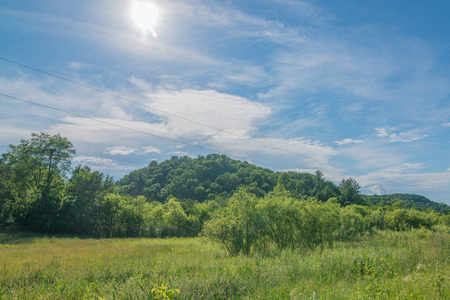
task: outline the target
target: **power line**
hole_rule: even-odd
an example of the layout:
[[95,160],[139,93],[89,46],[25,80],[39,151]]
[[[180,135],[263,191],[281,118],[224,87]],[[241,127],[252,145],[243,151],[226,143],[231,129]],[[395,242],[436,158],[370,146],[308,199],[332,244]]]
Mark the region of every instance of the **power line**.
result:
[[218,128],[178,115],[159,109],[150,106],[128,98],[82,83],[57,75],[14,61],[0,56],[0,59],[9,63],[17,65],[34,71],[39,73],[59,79],[75,85],[114,97],[137,105],[143,107],[174,117],[178,118],[191,123],[199,125],[240,138],[272,149],[280,151],[303,158],[312,161],[314,161],[331,166],[331,167],[338,168],[330,163],[318,160],[305,155],[290,151],[274,146],[254,140],[254,139],[243,136]]
[[[175,139],[162,136],[144,131],[117,124],[99,119],[91,117],[81,114],[57,108],[28,100],[0,93],[0,96],[15,100],[20,101],[42,107],[48,109],[79,117],[85,118],[91,120],[101,123],[121,128],[162,139],[166,140],[187,146],[198,148],[204,150],[211,152],[220,153],[228,156],[237,158],[246,161],[245,158],[234,155],[232,155],[219,151],[205,147],[182,141]],[[283,167],[259,161],[253,160],[256,163],[280,169],[283,169]]]

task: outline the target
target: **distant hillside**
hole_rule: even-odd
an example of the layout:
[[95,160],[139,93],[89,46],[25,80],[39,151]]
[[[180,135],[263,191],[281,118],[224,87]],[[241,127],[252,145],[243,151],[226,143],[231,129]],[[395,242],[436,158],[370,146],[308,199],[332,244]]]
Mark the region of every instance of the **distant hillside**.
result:
[[320,172],[315,175],[291,172],[285,173],[275,172],[268,169],[261,168],[247,162],[234,160],[224,155],[210,154],[205,157],[201,156],[195,159],[185,156],[180,158],[175,156],[160,163],[152,161],[148,167],[133,171],[117,182],[121,193],[134,196],[143,195],[150,201],[158,201],[163,202],[171,195],[181,200],[195,200],[201,202],[219,197],[230,197],[237,188],[244,188],[258,196],[263,196],[274,189],[277,184],[281,184],[293,194],[299,196],[313,196],[323,201],[331,197],[339,197],[339,189],[331,182],[325,180]]
[[[211,154],[195,158],[174,156],[169,159],[159,163],[153,161],[146,167],[133,171],[117,182],[120,192],[127,195],[135,196],[144,195],[148,201],[165,202],[169,196],[173,196],[182,201],[194,201],[203,202],[207,200],[230,197],[239,188],[244,188],[258,196],[263,196],[274,189],[277,184],[289,190],[293,196],[299,198],[314,197],[321,201],[325,201],[335,196],[341,204],[350,204],[345,199],[347,192],[344,187],[339,187],[324,178],[322,173],[318,171],[314,174],[289,172],[284,173],[262,168],[249,163],[231,159],[225,155]],[[353,203],[374,206],[393,206],[423,210],[433,209],[443,213],[450,213],[450,206],[433,202],[423,196],[406,194],[393,194],[384,196],[369,196],[357,197]],[[358,194],[359,185],[355,187]]]
[[450,214],[450,206],[443,203],[436,203],[421,195],[400,193],[395,193],[395,194],[376,196],[378,195],[369,196],[365,196],[365,200],[369,205],[380,206],[390,206],[406,208],[413,208],[418,210],[425,211],[432,209],[438,212],[446,214]]

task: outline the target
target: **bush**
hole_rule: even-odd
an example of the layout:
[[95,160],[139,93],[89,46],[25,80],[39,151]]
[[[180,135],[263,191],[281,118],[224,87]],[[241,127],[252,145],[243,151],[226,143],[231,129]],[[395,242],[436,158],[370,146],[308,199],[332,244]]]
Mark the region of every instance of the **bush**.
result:
[[264,228],[264,222],[262,216],[256,208],[258,201],[257,197],[253,194],[240,190],[233,195],[230,199],[227,207],[225,207],[217,217],[206,223],[203,232],[208,237],[224,245],[227,250],[232,256],[240,253],[248,254],[252,246],[259,238],[263,236]]
[[386,214],[385,219],[386,224],[386,228],[393,230],[402,231],[409,230],[413,228],[420,228],[423,226],[429,229],[435,225],[439,223],[439,217],[433,212],[423,212],[415,210],[397,209]]
[[260,251],[265,248],[267,241],[274,243],[278,249],[311,249],[319,246],[330,245],[336,240],[352,240],[369,233],[373,225],[370,218],[370,211],[360,206],[349,206],[342,209],[338,203],[332,202],[323,203],[314,198],[310,198],[303,200],[298,200],[291,197],[288,191],[281,189],[277,189],[262,199],[257,199],[255,195],[240,191],[231,198],[228,206],[224,208],[220,214],[205,224],[203,233],[208,237],[224,245],[230,254],[235,255],[241,252],[245,254],[249,253],[253,245],[258,244],[256,251]]

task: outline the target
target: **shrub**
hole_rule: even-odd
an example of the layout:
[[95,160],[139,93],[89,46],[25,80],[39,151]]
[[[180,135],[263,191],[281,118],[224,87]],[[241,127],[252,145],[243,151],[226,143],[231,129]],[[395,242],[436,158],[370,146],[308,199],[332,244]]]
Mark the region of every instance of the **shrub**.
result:
[[215,218],[206,223],[203,231],[204,235],[224,245],[227,250],[232,256],[240,253],[248,254],[253,244],[263,235],[264,229],[264,223],[261,215],[256,208],[258,201],[257,197],[253,194],[240,190],[233,195],[230,199],[227,207],[223,208],[220,214]]

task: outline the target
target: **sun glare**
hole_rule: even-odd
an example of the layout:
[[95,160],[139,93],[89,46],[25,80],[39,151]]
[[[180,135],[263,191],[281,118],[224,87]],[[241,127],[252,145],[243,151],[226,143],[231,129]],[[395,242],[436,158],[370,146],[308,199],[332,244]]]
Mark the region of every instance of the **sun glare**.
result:
[[159,17],[159,10],[158,6],[151,2],[147,1],[142,1],[136,0],[132,2],[131,14],[131,18],[136,25],[141,28],[145,32],[150,30],[155,38],[157,37],[154,29]]

